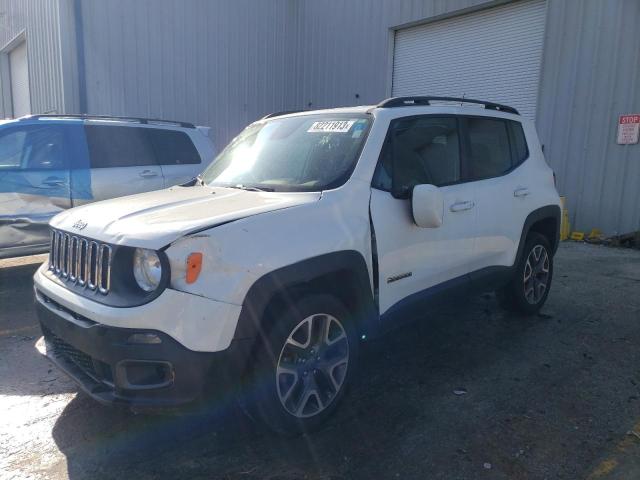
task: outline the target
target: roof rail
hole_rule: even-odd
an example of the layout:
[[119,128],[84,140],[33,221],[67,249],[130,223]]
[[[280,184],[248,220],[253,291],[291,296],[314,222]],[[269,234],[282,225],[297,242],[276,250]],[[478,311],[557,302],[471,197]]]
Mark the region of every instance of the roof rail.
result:
[[431,105],[431,101],[440,102],[452,102],[469,103],[483,105],[485,109],[500,111],[519,115],[519,112],[514,108],[509,106],[491,102],[466,98],[427,96],[404,96],[402,97],[395,97],[389,98],[381,102],[376,106],[379,108],[391,108],[407,106],[422,106]]
[[196,128],[194,124],[186,122],[149,118],[102,115],[80,114],[57,114],[50,113],[46,114],[36,114],[28,116],[22,118],[23,120],[43,118],[64,118],[90,120],[120,120],[130,122],[137,122],[143,124],[166,124],[177,125],[184,128]]
[[284,111],[274,112],[266,115],[259,120],[262,120],[272,118],[289,114],[298,113],[303,111],[305,110],[290,110],[288,111]]

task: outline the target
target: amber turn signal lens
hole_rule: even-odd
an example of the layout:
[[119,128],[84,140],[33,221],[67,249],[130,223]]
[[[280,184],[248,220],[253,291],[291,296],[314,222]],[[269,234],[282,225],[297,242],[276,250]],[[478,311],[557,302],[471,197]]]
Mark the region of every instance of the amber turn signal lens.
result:
[[189,255],[187,260],[186,283],[190,284],[194,283],[197,279],[201,271],[203,257],[202,253],[194,252]]

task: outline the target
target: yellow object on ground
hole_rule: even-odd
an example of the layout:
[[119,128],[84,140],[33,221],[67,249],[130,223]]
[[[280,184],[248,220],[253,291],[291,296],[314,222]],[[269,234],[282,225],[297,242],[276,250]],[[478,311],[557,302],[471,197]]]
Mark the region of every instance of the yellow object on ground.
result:
[[574,231],[576,232],[572,232],[570,236],[570,239],[574,241],[582,241],[585,239],[585,235],[584,232],[580,232]]
[[560,197],[562,210],[561,217],[561,221],[560,240],[563,241],[568,240],[570,232],[570,228],[568,212],[566,205],[566,197],[562,196]]
[[592,229],[588,236],[589,239],[597,239],[601,237],[602,235],[602,231],[599,229],[595,228],[593,229]]

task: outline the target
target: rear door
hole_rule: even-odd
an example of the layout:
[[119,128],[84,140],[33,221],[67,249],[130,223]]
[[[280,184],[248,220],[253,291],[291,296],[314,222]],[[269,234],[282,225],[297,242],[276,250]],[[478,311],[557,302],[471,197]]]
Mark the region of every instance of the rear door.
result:
[[478,235],[475,246],[478,262],[476,269],[500,266],[511,266],[514,261],[525,219],[531,210],[530,195],[534,189],[524,161],[529,156],[521,123],[505,119],[485,117],[469,117],[463,120],[466,127],[468,147],[469,180],[476,185],[478,217]]
[[0,129],[0,257],[32,253],[28,249],[45,250],[49,242],[48,222],[52,216],[70,207],[69,130],[73,126],[41,121],[36,124],[14,125]]
[[[160,189],[164,188],[164,181],[161,169],[156,160],[155,152],[149,140],[144,127],[135,126],[98,124],[89,123],[85,125],[85,129],[91,172],[91,179],[92,199],[96,201]],[[74,204],[83,203],[82,199],[74,199]]]
[[145,131],[154,150],[157,160],[160,165],[164,179],[164,186],[167,187],[187,182],[202,172],[203,168],[201,157],[190,136],[185,132],[180,130],[151,128],[146,128]]

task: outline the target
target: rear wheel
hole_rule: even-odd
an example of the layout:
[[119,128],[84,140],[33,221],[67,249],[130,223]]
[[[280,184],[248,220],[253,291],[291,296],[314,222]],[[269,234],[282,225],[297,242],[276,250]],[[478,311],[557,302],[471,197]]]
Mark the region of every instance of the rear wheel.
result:
[[534,232],[528,235],[521,258],[516,268],[515,274],[509,283],[504,288],[497,292],[501,304],[507,308],[528,315],[536,314],[545,303],[550,289],[553,273],[553,259],[549,242],[543,235]]
[[329,295],[308,295],[294,302],[270,319],[273,326],[256,357],[252,386],[254,390],[253,409],[264,422],[274,430],[284,433],[300,433],[316,429],[322,425],[336,409],[354,372],[358,351],[358,340],[348,312],[339,300]]

